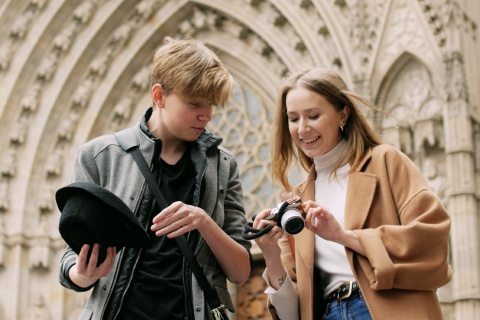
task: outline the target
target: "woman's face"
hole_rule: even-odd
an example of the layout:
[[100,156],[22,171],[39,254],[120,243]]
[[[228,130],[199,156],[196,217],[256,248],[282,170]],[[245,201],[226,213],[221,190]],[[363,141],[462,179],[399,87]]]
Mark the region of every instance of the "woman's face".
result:
[[344,108],[340,112],[322,96],[316,93],[301,87],[295,87],[288,92],[286,98],[286,107],[288,120],[289,130],[295,144],[310,158],[314,158],[324,154],[336,146],[342,138],[340,126],[345,124],[348,114],[348,109]]

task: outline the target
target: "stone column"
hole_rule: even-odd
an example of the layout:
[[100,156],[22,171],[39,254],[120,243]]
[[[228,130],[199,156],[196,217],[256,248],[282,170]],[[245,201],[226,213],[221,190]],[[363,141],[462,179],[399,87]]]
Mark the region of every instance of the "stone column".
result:
[[446,142],[445,146],[447,165],[447,177],[450,184],[450,191],[448,197],[448,209],[452,218],[451,241],[452,248],[453,286],[455,309],[455,319],[476,319],[480,313],[480,249],[478,229],[479,223],[479,209],[476,194],[476,184],[475,177],[477,173],[475,167],[472,119],[468,107],[468,96],[466,88],[465,72],[462,54],[457,51],[451,51],[444,56],[446,72],[446,104],[444,110],[444,123]]

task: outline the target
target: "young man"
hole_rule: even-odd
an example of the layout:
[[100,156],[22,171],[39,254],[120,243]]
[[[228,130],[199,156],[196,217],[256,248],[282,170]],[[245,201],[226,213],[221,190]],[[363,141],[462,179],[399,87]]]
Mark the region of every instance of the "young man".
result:
[[99,244],[94,245],[89,256],[90,245],[84,245],[78,255],[68,246],[61,262],[60,281],[63,286],[78,291],[93,290],[80,319],[213,319],[202,291],[174,238],[180,235],[185,235],[211,286],[215,288],[221,302],[233,313],[233,305],[226,286],[226,279],[238,285],[244,284],[250,273],[250,242],[243,239],[241,235],[245,221],[242,189],[236,161],[230,152],[219,146],[222,139],[204,131],[211,118],[214,106],[223,106],[228,102],[233,84],[232,77],[215,54],[202,43],[192,39],[177,39],[167,38],[164,45],[155,54],[151,79],[151,94],[153,103],[139,123],[132,128],[140,144],[139,148],[150,167],[169,206],[161,210],[132,156],[123,150],[113,134],[99,137],[88,142],[80,148],[74,167],[74,181],[92,182],[106,188],[121,198],[133,211],[150,236],[148,247],[142,249],[126,248],[117,253],[114,247],[108,248],[105,260],[98,267]]

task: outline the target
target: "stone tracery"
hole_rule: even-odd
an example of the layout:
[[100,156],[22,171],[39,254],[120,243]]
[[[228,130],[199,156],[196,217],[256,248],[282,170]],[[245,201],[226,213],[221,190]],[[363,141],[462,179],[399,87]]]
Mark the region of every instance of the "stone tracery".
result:
[[[58,214],[49,198],[54,190],[67,181],[74,149],[80,142],[97,135],[127,126],[147,106],[150,56],[156,47],[148,43],[169,34],[188,34],[201,39],[216,50],[235,72],[240,86],[236,98],[227,108],[216,113],[211,129],[225,137],[224,144],[237,154],[245,183],[247,214],[272,204],[277,198],[276,188],[269,179],[269,153],[268,138],[276,87],[284,73],[293,65],[315,63],[335,68],[353,84],[353,89],[372,97],[386,94],[388,98],[377,98],[381,106],[395,114],[397,119],[384,119],[383,132],[387,140],[405,150],[428,173],[432,167],[431,184],[445,197],[464,194],[462,181],[453,179],[457,187],[447,191],[442,187],[449,161],[471,162],[467,151],[460,156],[458,152],[469,148],[469,136],[463,129],[468,126],[468,115],[472,108],[464,71],[465,61],[461,51],[459,29],[466,30],[468,39],[476,41],[476,22],[453,0],[434,2],[427,0],[410,1],[400,0],[363,2],[359,1],[280,0],[184,1],[153,0],[140,2],[93,0],[60,3],[44,0],[32,0],[14,12],[20,17],[0,39],[0,84],[7,83],[6,94],[0,97],[0,119],[3,131],[0,184],[0,222],[8,225],[0,229],[0,265],[5,270],[6,261],[21,256],[20,252],[28,253],[31,270],[35,271],[53,266],[49,251],[55,256],[63,249],[58,234],[47,228],[27,241],[13,240],[16,234],[27,240],[27,231],[17,226],[12,229],[6,216],[17,215],[36,224],[55,224]],[[65,15],[35,42],[26,41],[41,18],[56,10]],[[406,51],[422,60],[403,64],[392,81],[392,67]],[[52,267],[50,276],[37,271],[29,277],[34,287],[49,277],[56,281],[56,269]],[[262,290],[257,288],[246,295],[253,299],[244,307],[258,310],[254,297]],[[10,67],[18,61],[16,55],[25,60],[25,71]],[[44,307],[52,311],[61,305],[45,300]],[[436,79],[444,73],[449,75],[444,88]],[[444,113],[457,119],[444,124]],[[23,190],[11,190],[25,179]],[[451,160],[445,160],[445,150],[452,150]],[[14,9],[5,6],[2,18]],[[466,181],[467,189],[475,189],[472,181]],[[463,139],[460,145],[452,140],[459,136]],[[437,71],[434,67],[444,65],[445,71]],[[23,282],[19,273],[14,283]],[[45,192],[33,192],[40,185]],[[8,315],[17,312],[7,308]],[[440,95],[445,87],[447,96]],[[262,73],[261,81],[254,77]],[[453,198],[457,204],[461,196]],[[0,278],[5,277],[0,267]],[[14,243],[26,243],[23,247]]]

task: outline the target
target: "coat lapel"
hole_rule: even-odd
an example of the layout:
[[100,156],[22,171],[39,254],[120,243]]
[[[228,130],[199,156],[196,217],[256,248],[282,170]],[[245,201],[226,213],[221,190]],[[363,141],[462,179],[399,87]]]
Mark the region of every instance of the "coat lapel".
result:
[[369,149],[356,167],[355,171],[349,174],[345,206],[345,228],[351,230],[360,229],[364,227],[375,193],[377,182],[376,176],[372,174],[363,172],[366,166],[371,159],[372,155],[372,149]]
[[376,179],[375,175],[356,171],[349,174],[345,208],[345,228],[349,230],[362,229],[367,218],[370,207],[371,207],[375,192],[377,179]]
[[[298,256],[297,259],[301,259],[305,264],[308,269],[308,274],[312,277],[309,282],[313,284],[314,249],[314,234],[308,230],[304,229],[304,230],[295,236],[294,235],[295,240],[296,252]],[[310,171],[306,181],[298,190],[298,195],[301,197],[302,201],[314,200],[314,196],[315,170],[313,166]]]

